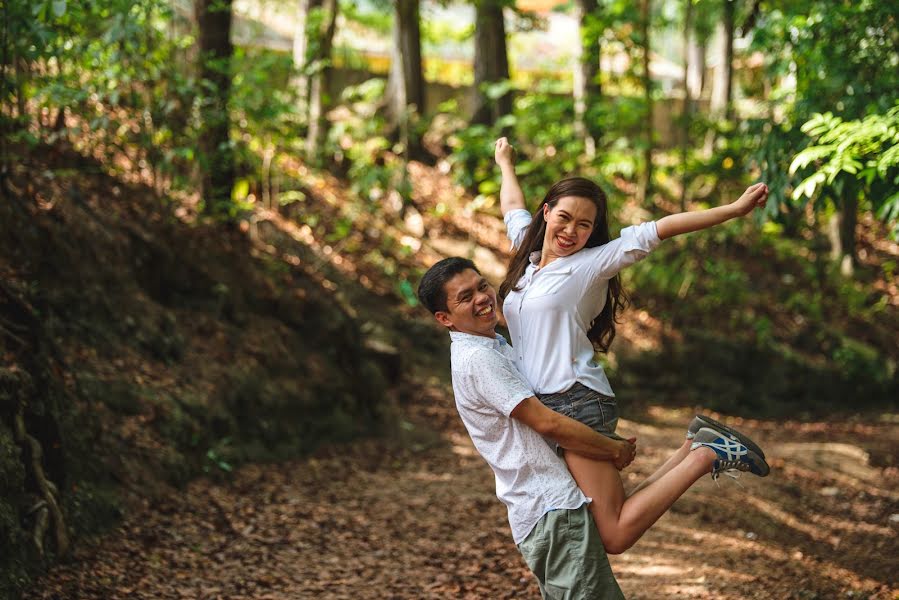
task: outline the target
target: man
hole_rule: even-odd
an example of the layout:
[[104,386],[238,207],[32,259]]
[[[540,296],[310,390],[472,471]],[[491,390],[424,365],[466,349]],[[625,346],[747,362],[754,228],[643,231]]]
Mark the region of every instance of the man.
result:
[[612,573],[603,544],[587,506],[590,501],[577,486],[565,464],[542,436],[559,444],[563,449],[597,459],[613,461],[620,470],[632,461],[636,451],[635,440],[613,440],[542,405],[515,366],[510,346],[494,331],[497,323],[496,292],[469,259],[449,258],[436,263],[423,277],[417,292],[422,303],[450,331],[453,386],[457,408],[475,446],[495,473],[497,496],[506,505],[513,538],[530,569],[534,572],[544,598],[620,599],[624,597]]

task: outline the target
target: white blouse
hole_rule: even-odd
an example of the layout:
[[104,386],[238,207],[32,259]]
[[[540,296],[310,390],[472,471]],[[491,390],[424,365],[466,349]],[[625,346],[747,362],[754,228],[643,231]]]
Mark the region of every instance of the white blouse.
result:
[[[503,310],[512,340],[517,366],[537,394],[565,392],[577,382],[608,396],[615,396],[603,369],[595,359],[594,347],[586,335],[590,325],[605,307],[609,280],[622,269],[644,258],[661,243],[654,221],[622,229],[620,237],[599,247],[585,248],[569,256],[558,258],[544,267],[539,267],[540,253],[532,253],[531,261],[517,285],[520,289],[509,293],[504,301]],[[515,246],[520,243],[532,217],[525,209],[516,209],[505,215],[508,236]]]

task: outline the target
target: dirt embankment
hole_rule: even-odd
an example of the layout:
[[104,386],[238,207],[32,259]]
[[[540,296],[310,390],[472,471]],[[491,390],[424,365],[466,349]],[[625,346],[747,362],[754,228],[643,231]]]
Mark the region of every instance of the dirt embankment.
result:
[[34,573],[80,544],[79,540],[116,522],[126,507],[139,506],[202,473],[226,474],[235,462],[282,458],[306,453],[323,440],[347,439],[383,427],[389,403],[388,387],[399,374],[384,350],[370,347],[357,321],[302,261],[293,264],[245,234],[216,224],[187,223],[175,216],[174,207],[148,190],[104,175],[96,163],[60,148],[43,148],[13,168],[0,208],[0,528],[0,597],[13,596]]

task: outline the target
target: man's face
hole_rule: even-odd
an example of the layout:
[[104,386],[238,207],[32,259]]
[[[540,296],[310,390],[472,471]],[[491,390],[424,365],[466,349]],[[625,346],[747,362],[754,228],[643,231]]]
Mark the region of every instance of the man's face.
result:
[[435,316],[440,323],[456,331],[493,338],[495,334],[494,330],[498,319],[496,309],[496,292],[483,276],[471,269],[467,269],[448,280],[444,287],[447,294],[447,311],[438,311]]

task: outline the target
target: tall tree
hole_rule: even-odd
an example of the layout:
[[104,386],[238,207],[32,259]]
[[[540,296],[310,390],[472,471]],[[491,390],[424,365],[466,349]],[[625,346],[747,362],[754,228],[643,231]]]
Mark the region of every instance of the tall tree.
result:
[[398,136],[409,154],[417,154],[419,143],[410,129],[410,122],[413,113],[423,114],[425,97],[424,80],[422,67],[419,0],[393,0],[394,15],[391,63],[385,99],[385,109],[390,137]]
[[593,158],[596,152],[596,144],[602,133],[600,126],[594,121],[588,121],[587,114],[590,107],[600,100],[601,92],[600,76],[601,28],[598,0],[576,0],[575,9],[579,30],[580,42],[576,47],[576,57],[574,69],[573,86],[575,117],[574,127],[576,134],[584,143],[587,156]]
[[199,50],[200,76],[203,83],[203,92],[200,105],[201,133],[199,140],[201,173],[201,192],[204,202],[204,212],[219,216],[229,215],[231,207],[231,195],[235,174],[233,153],[229,138],[230,118],[228,103],[231,85],[231,60],[233,53],[231,38],[231,0],[195,0],[195,13],[199,34]]
[[729,119],[732,117],[733,81],[733,66],[735,19],[736,0],[722,0],[722,15],[717,27],[717,36],[719,41],[718,60],[719,65],[716,69],[710,102],[710,110],[712,114]]
[[[709,112],[712,120],[732,119],[733,73],[733,50],[735,23],[735,0],[721,0],[722,4],[721,17],[716,26],[716,42],[717,64],[715,68],[711,88]],[[713,153],[716,132],[714,127],[707,132],[703,153],[708,157]]]
[[638,199],[641,204],[645,204],[651,194],[653,166],[652,162],[654,142],[653,135],[654,129],[653,125],[654,111],[652,92],[652,83],[650,67],[651,61],[651,41],[650,37],[651,13],[651,0],[641,0],[640,11],[640,44],[642,48],[642,81],[644,92],[645,113],[644,124],[644,169],[641,175],[638,187]]
[[328,126],[325,115],[329,100],[327,92],[332,71],[331,62],[332,45],[335,32],[338,7],[337,0],[323,0],[314,24],[317,35],[314,39],[317,43],[309,47],[309,64],[305,70],[309,74],[308,129],[305,144],[306,159],[314,163],[319,162],[324,141],[327,134]]
[[684,0],[683,38],[682,59],[684,72],[682,85],[683,99],[683,106],[681,118],[681,134],[680,147],[682,175],[681,181],[680,204],[681,210],[686,210],[688,180],[686,172],[693,107],[692,91],[696,84],[691,79],[692,72],[691,65],[693,30],[693,0]]
[[475,0],[476,17],[475,24],[474,89],[473,114],[470,123],[489,125],[495,122],[501,117],[512,112],[512,97],[510,91],[500,94],[494,99],[495,94],[488,94],[485,88],[492,84],[509,79],[509,71],[503,8],[504,4],[502,0]]
[[296,21],[292,49],[293,62],[296,73],[293,83],[300,104],[300,108],[304,114],[308,111],[307,107],[309,91],[309,79],[305,70],[308,63],[308,51],[310,44],[310,37],[315,38],[314,32],[311,36],[308,30],[311,21],[310,16],[312,11],[321,7],[321,0],[297,0]]

